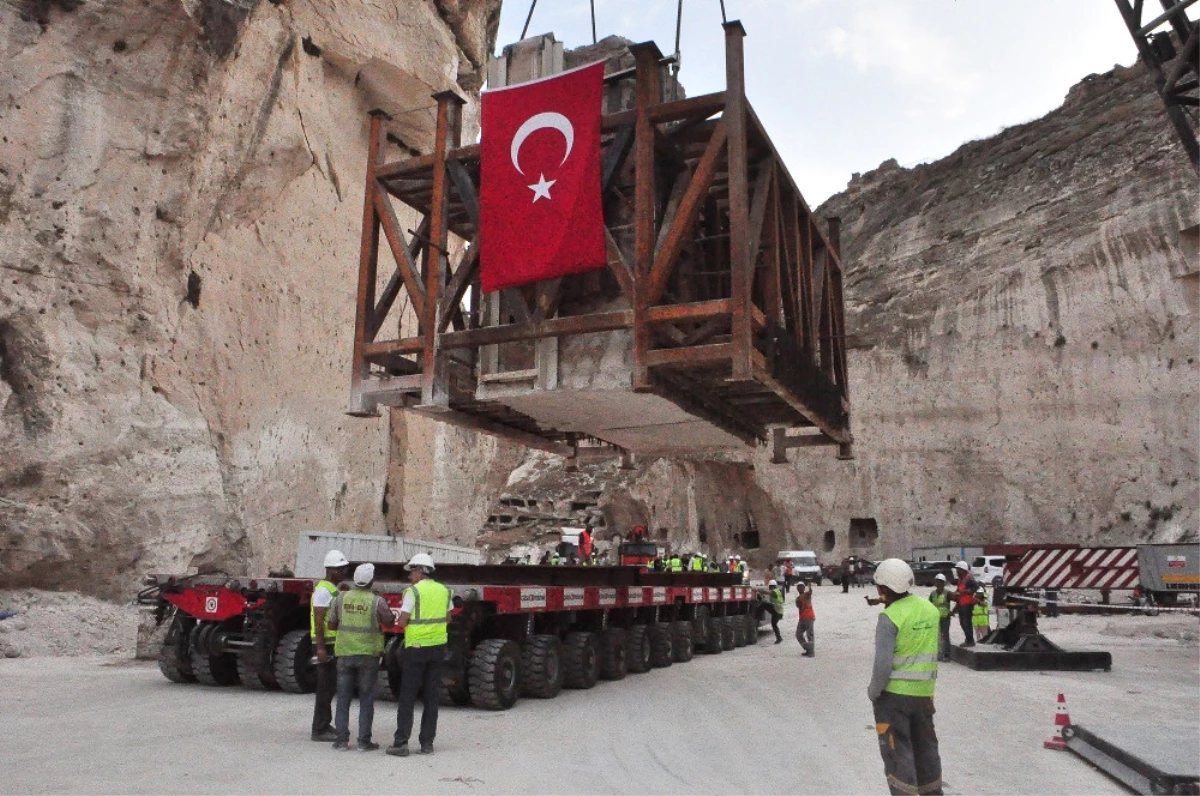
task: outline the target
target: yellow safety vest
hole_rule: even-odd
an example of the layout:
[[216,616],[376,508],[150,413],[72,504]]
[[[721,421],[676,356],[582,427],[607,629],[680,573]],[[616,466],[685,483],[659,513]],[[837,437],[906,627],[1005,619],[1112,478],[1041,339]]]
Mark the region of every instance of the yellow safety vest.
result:
[[442,584],[427,578],[409,587],[408,591],[413,597],[413,610],[405,630],[405,647],[419,646],[424,647],[442,645],[446,644],[448,639],[447,626],[449,620],[450,590]]
[[669,567],[669,571],[674,572],[683,572],[682,560],[677,556],[675,556],[670,559]]
[[989,615],[990,611],[985,596],[974,605],[972,613],[972,626],[977,627],[989,627]]
[[944,619],[950,617],[949,597],[949,593],[944,590],[939,593],[936,590],[930,594],[929,601],[938,608],[940,618]]
[[884,690],[896,694],[923,697],[933,697],[937,674],[937,660],[939,644],[939,615],[935,606],[928,601],[908,595],[892,603],[882,612],[898,627],[891,676]]
[[339,632],[336,640],[335,653],[337,657],[356,655],[377,656],[382,654],[384,647],[384,635],[375,616],[375,607],[376,595],[370,590],[357,588],[340,596],[341,603],[339,613]]
[[[318,589],[324,589],[329,592],[332,597],[336,598],[338,591],[337,586],[330,581],[322,579],[318,583],[314,589],[314,595]],[[316,635],[315,604],[310,601],[310,638],[315,641]],[[336,631],[326,627],[324,631],[324,637],[328,643],[333,643],[336,639]]]
[[770,591],[771,600],[776,613],[781,616],[784,612],[784,606],[785,598],[782,590],[773,587]]

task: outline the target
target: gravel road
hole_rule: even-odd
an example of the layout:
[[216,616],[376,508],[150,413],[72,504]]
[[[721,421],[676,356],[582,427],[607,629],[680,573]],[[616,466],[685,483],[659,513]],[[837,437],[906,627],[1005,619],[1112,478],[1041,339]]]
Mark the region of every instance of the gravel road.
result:
[[[765,635],[758,645],[599,685],[591,691],[566,691],[551,701],[523,700],[507,713],[443,707],[435,756],[400,759],[377,753],[339,753],[307,739],[312,697],[171,684],[152,664],[121,657],[27,657],[0,661],[0,713],[6,720],[0,739],[0,793],[289,793],[293,792],[556,793],[886,793],[866,688],[876,610],[864,605],[861,589],[845,595],[828,586],[817,589],[817,658],[805,659],[790,633],[778,647]],[[1070,648],[1108,649],[1115,655],[1111,673],[982,673],[943,663],[938,684],[937,721],[948,794],[1117,794],[1124,790],[1068,752],[1044,750],[1041,743],[1051,735],[1056,695],[1063,691],[1075,723],[1189,723],[1200,739],[1200,667],[1195,617],[1064,617],[1043,622],[1048,637]],[[377,703],[375,739],[386,744],[394,727],[394,703]],[[783,624],[794,629],[794,607]]]

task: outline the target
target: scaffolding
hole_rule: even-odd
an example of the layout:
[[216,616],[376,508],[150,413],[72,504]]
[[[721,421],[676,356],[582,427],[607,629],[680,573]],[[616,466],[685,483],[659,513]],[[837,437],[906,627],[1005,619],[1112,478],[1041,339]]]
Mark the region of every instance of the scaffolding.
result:
[[[479,289],[479,144],[462,144],[462,99],[450,92],[437,94],[436,133],[432,153],[388,162],[385,115],[372,113],[359,267],[351,392],[351,414],[373,416],[379,406],[395,406],[569,456],[592,450],[692,453],[770,441],[777,461],[792,447],[832,445],[843,458],[852,453],[838,220],[815,219],[745,95],[742,24],[725,23],[725,90],[682,100],[668,85],[670,62],[652,42],[632,45],[633,68],[609,70],[605,89],[630,101],[602,117],[602,182],[608,259],[606,268],[484,296]],[[543,73],[561,70],[562,51],[549,36],[535,42]],[[414,207],[423,220],[406,233],[392,200]],[[396,266],[384,284],[379,271],[381,235]],[[397,319],[402,294],[416,313],[415,334]],[[451,234],[468,245],[451,247]]]

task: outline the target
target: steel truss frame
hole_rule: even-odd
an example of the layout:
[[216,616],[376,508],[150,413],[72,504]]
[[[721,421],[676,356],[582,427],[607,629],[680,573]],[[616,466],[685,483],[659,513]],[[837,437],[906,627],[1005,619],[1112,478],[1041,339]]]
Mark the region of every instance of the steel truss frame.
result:
[[[608,268],[502,292],[505,324],[484,308],[479,287],[479,145],[461,145],[461,99],[450,91],[437,94],[436,134],[432,153],[394,162],[385,161],[385,116],[372,113],[366,175],[352,370],[352,415],[374,415],[379,405],[403,406],[454,424],[490,432],[533,447],[570,455],[578,449],[580,435],[541,427],[531,418],[477,394],[482,361],[499,347],[523,341],[555,345],[560,337],[629,329],[632,339],[632,391],[654,392],[750,443],[774,437],[776,451],[816,444],[839,445],[839,455],[849,456],[851,437],[838,219],[817,223],[744,94],[743,27],[736,21],[725,24],[726,88],[721,92],[675,101],[664,100],[662,55],[653,43],[633,45],[636,107],[602,117],[602,167]],[[417,334],[390,338],[382,332],[404,294],[418,317]],[[421,223],[406,234],[391,203],[394,197],[423,214]],[[381,231],[396,266],[382,290],[377,292]],[[470,243],[452,263],[449,234]],[[631,79],[620,73],[605,81]]]

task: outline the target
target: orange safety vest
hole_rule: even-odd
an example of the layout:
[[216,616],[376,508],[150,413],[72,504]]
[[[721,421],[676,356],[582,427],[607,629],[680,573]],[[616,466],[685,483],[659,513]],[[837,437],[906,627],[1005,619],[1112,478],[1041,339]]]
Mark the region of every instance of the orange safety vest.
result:
[[968,584],[974,584],[974,579],[972,575],[968,575],[958,582],[956,594],[958,598],[957,602],[960,607],[965,606],[973,606],[975,601],[972,593],[965,590]]

